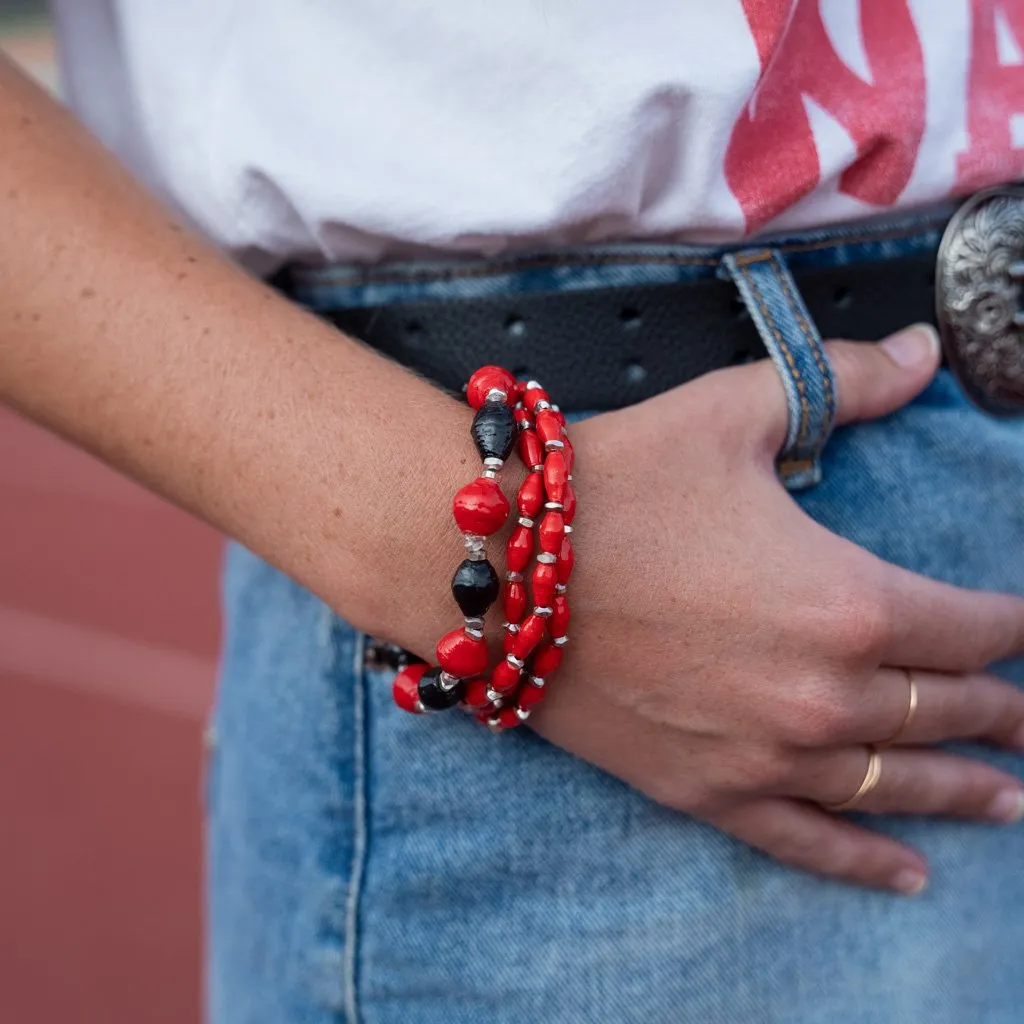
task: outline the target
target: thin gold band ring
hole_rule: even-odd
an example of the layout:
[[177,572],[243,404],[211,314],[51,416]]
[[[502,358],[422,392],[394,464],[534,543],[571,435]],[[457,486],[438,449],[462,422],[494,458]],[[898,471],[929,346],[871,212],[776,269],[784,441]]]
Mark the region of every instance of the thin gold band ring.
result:
[[918,684],[911,670],[903,667],[903,672],[909,685],[909,702],[907,710],[901,725],[891,737],[883,742],[875,745],[880,748],[888,747],[896,743],[907,730],[917,711],[919,698]]
[[832,812],[839,812],[852,809],[857,805],[877,786],[882,774],[882,754],[876,749],[871,746],[868,750],[869,757],[867,769],[862,781],[856,792],[848,799],[835,804],[824,805],[826,809]]

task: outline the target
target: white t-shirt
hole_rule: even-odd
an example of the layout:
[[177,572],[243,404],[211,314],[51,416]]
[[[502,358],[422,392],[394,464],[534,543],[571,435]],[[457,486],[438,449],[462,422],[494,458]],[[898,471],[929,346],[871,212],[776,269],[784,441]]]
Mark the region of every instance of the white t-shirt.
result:
[[575,242],[639,239],[714,241],[877,214],[1020,176],[1024,165],[1024,0],[359,0],[55,0],[66,93],[79,114],[150,186],[182,209],[217,242],[263,268],[284,258],[370,261],[443,252],[490,253]]

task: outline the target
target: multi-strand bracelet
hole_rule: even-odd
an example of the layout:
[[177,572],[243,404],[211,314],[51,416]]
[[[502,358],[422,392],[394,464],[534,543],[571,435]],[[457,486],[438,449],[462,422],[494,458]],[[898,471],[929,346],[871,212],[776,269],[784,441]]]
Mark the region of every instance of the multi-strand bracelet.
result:
[[[544,695],[546,679],[561,663],[570,615],[566,592],[574,561],[571,534],[577,504],[572,482],[573,449],[565,433],[565,419],[536,381],[518,382],[504,368],[489,366],[475,372],[467,387],[467,401],[476,411],[471,432],[483,462],[483,474],[456,493],[452,508],[468,552],[452,579],[451,591],[464,616],[464,626],[445,634],[437,644],[437,667],[411,663],[400,670],[394,684],[394,699],[400,707],[415,714],[461,706],[493,729],[511,728],[525,721]],[[504,588],[485,552],[485,540],[506,524],[511,508],[498,483],[499,472],[515,447],[528,471],[516,497],[518,522],[506,545],[506,572]],[[484,633],[484,616],[500,592],[505,616],[504,658],[491,670]],[[539,549],[529,578],[534,606],[529,615],[526,579],[535,544],[534,525]]]

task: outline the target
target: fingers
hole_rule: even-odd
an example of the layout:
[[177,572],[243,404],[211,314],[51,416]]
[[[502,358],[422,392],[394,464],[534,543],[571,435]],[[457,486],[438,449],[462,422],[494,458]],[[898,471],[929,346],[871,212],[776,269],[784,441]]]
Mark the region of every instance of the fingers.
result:
[[927,867],[924,859],[912,849],[888,837],[874,833],[812,806],[781,798],[765,798],[735,807],[713,818],[713,824],[787,865],[848,883],[891,890],[907,895],[919,893],[927,883]]
[[[837,424],[880,417],[895,411],[916,397],[931,381],[940,363],[940,347],[937,333],[929,324],[910,326],[880,343],[831,341],[825,345],[834,373],[837,397]],[[729,369],[727,385],[733,405],[742,389],[747,389],[738,402],[749,422],[749,410],[760,410],[762,415],[755,428],[774,458],[786,435],[788,414],[786,398],[777,371],[769,360],[765,360],[746,367]]]
[[836,380],[837,406],[837,424],[878,418],[893,412],[905,405],[918,395],[934,377],[940,362],[940,342],[935,328],[928,324],[916,324],[876,344],[839,341],[829,342],[826,347]]
[[956,676],[919,671],[912,672],[916,693],[916,705],[909,717],[911,692],[906,672],[894,669],[881,669],[868,686],[863,698],[864,716],[857,726],[857,735],[848,737],[851,742],[870,743],[894,742],[902,746],[928,745],[956,739],[970,739],[986,741],[1024,753],[1024,690],[993,676],[985,675]]
[[[1014,777],[981,762],[935,750],[890,748],[879,752],[880,772],[877,784],[856,803],[856,811],[881,814],[893,813],[961,818],[1003,823],[1018,821],[1024,814],[1024,785]],[[848,801],[856,794],[868,771],[870,750],[852,747],[840,751],[801,754],[795,792],[788,795],[806,798],[826,807]]]
[[884,572],[889,618],[883,661],[887,664],[906,665],[949,672],[971,672],[1024,651],[1024,597],[970,590],[935,581],[888,564]]

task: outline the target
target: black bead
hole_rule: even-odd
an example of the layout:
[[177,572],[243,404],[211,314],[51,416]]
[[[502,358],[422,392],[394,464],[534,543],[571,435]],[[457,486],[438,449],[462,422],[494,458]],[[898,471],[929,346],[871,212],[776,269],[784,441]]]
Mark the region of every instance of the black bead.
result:
[[453,596],[464,616],[471,617],[482,616],[496,599],[500,588],[499,579],[495,570],[487,559],[476,560],[466,559],[458,567],[452,579],[451,586]]
[[516,440],[517,430],[513,412],[504,402],[487,401],[476,413],[472,425],[471,433],[482,459],[491,458],[507,459],[511,453]]
[[462,679],[450,690],[443,689],[440,684],[441,667],[435,667],[428,670],[421,678],[418,685],[419,700],[425,709],[437,711],[446,710],[454,706],[462,699],[465,689],[465,683]]

